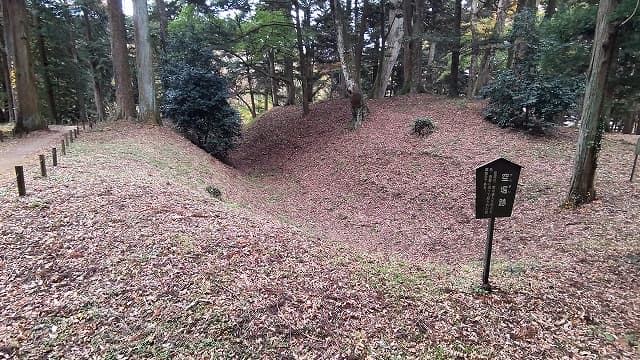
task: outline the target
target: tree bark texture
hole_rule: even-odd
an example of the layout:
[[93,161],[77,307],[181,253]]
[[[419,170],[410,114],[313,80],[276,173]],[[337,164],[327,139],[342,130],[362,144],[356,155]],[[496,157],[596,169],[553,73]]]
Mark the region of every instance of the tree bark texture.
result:
[[116,94],[116,118],[121,119],[132,120],[136,118],[135,105],[131,77],[128,59],[126,33],[122,8],[121,0],[108,0],[108,14],[111,31],[111,48]]
[[137,78],[139,99],[138,114],[138,121],[144,123],[161,125],[160,117],[156,107],[155,89],[150,41],[147,2],[146,0],[134,0],[134,20],[136,51],[136,60]]
[[480,40],[478,32],[479,18],[478,14],[480,9],[480,0],[471,0],[471,7],[470,29],[471,33],[471,58],[469,70],[469,77],[466,94],[469,99],[476,95],[474,92],[475,86],[480,70],[479,58],[480,54]]
[[402,75],[403,84],[400,93],[404,94],[409,92],[413,78],[413,62],[412,39],[414,35],[413,32],[413,13],[414,9],[413,4],[413,0],[403,0],[403,23],[404,33],[403,42]]
[[[83,124],[87,122],[85,87],[84,80],[82,76],[82,72],[79,55],[76,44],[75,31],[74,27],[71,25],[68,37],[68,44],[69,50],[72,56],[72,60],[75,68],[75,72],[73,75],[73,80],[76,91],[76,105],[78,112],[78,120]],[[66,7],[63,14],[66,20],[69,24],[73,24],[69,8]]]
[[307,67],[310,66],[307,61],[307,55],[305,52],[305,46],[303,38],[302,29],[300,18],[300,9],[299,4],[296,0],[294,3],[295,19],[297,46],[299,58],[299,64],[302,87],[302,100],[303,114],[306,115],[310,112],[309,100],[309,96],[308,91],[309,91],[308,82],[309,80],[306,75],[308,72]]
[[576,153],[574,159],[573,171],[566,203],[569,206],[576,206],[593,200],[596,196],[594,182],[597,164],[597,160],[603,128],[601,116],[604,94],[607,84],[607,79],[614,53],[616,37],[616,25],[611,23],[611,16],[617,4],[616,0],[601,0],[596,21],[595,37],[592,48],[591,57],[580,122],[581,123]]
[[158,13],[159,21],[159,27],[160,45],[162,53],[166,52],[167,43],[168,35],[168,18],[166,10],[166,4],[164,0],[155,0],[156,8]]
[[424,34],[425,0],[416,0],[416,7],[413,18],[414,18],[412,44],[412,59],[413,57],[412,66],[413,66],[412,73],[413,77],[409,91],[412,93],[424,92],[422,77],[423,36]]
[[92,45],[94,41],[89,15],[87,7],[83,6],[82,8],[87,42],[89,45],[88,53],[89,51],[88,62],[89,68],[92,81],[94,97],[94,103],[96,107],[97,120],[101,122],[105,120],[105,114],[104,101],[101,84],[98,75],[96,55],[92,53]]
[[[362,96],[359,73],[359,60],[362,49],[361,45],[364,40],[359,37],[365,33],[358,30],[355,44],[351,44],[349,40],[352,37],[349,28],[340,0],[331,0],[331,8],[336,28],[336,37],[337,47],[341,65],[342,73],[346,88],[351,97],[352,117],[351,126],[353,130],[360,126],[366,115],[366,99]],[[362,24],[356,17],[356,23]]]
[[[7,52],[5,37],[5,27],[0,23],[0,74],[2,77],[3,86],[5,90],[7,97],[7,105],[8,120],[11,122],[15,122],[14,101],[13,92],[13,88],[10,76],[10,67],[9,58]],[[0,9],[0,15],[2,12]]]
[[389,4],[389,12],[388,19],[389,27],[388,34],[385,38],[385,45],[382,50],[383,54],[372,91],[372,98],[384,98],[392,72],[397,60],[400,50],[404,33],[403,26],[403,19],[402,0],[391,0]]
[[36,1],[34,5],[37,9],[34,16],[36,25],[37,34],[38,36],[37,41],[41,64],[42,66],[42,74],[44,82],[45,91],[47,96],[47,104],[50,121],[53,123],[58,124],[59,120],[52,82],[50,76],[50,67],[47,52],[45,37],[45,31],[43,27],[40,12],[41,11],[40,6]]
[[493,67],[493,61],[497,47],[500,46],[496,43],[501,40],[504,33],[504,26],[506,15],[506,10],[509,5],[509,0],[499,0],[496,15],[496,19],[491,38],[489,43],[482,53],[482,57],[478,66],[478,70],[474,81],[470,81],[473,87],[470,96],[477,96],[482,88],[488,84]]
[[16,123],[15,130],[17,134],[47,128],[47,121],[40,115],[38,103],[38,95],[33,65],[32,56],[29,46],[29,38],[28,15],[25,2],[24,0],[3,0],[3,18],[6,23],[5,31],[10,33],[8,44],[12,45],[12,50],[7,52],[12,55],[14,66],[14,70],[16,81],[16,91],[17,95],[16,104]]
[[460,37],[461,15],[462,9],[461,0],[455,0],[454,23],[454,39],[451,52],[450,82],[449,87],[449,96],[453,97],[457,97],[459,94],[459,84],[458,86],[459,78],[460,48]]

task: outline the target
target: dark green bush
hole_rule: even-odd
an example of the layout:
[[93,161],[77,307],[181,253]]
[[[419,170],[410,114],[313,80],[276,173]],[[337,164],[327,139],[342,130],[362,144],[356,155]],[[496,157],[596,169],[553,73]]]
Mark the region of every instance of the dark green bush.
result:
[[569,78],[565,78],[542,75],[530,75],[526,77],[517,77],[512,70],[506,70],[497,75],[495,80],[481,91],[482,95],[489,98],[489,103],[484,112],[486,118],[501,127],[509,127],[525,129],[535,132],[542,132],[546,128],[554,124],[554,117],[567,111],[574,107],[577,95],[582,87],[582,82]]
[[226,81],[214,72],[201,70],[184,64],[175,64],[168,69],[165,78],[165,97],[162,109],[165,115],[175,121],[176,126],[188,139],[214,156],[224,161],[229,151],[233,148],[234,142],[241,133],[241,121],[237,112],[227,102],[228,94]]
[[241,135],[241,120],[237,111],[231,107],[227,101],[229,95],[227,82],[219,73],[214,54],[214,48],[211,44],[211,31],[193,15],[192,10],[181,13],[180,18],[171,24],[167,52],[162,62],[161,78],[165,89],[162,108],[164,115],[174,120],[176,127],[192,142],[222,161],[226,161],[228,152],[232,149],[235,141]]
[[431,119],[427,117],[423,118],[419,118],[415,119],[413,126],[412,132],[420,136],[425,136],[431,134],[435,129],[435,125]]
[[206,188],[206,191],[212,196],[216,198],[220,198],[222,195],[222,194],[221,190],[217,187],[212,185],[208,185]]
[[535,13],[531,11],[524,11],[516,15],[510,41],[513,45],[512,63],[509,69],[499,71],[492,82],[481,90],[481,94],[489,99],[488,105],[484,111],[486,118],[501,127],[510,127],[528,130],[537,133],[542,133],[548,127],[554,124],[554,118],[566,112],[575,106],[579,93],[582,88],[584,77],[573,74],[563,76],[551,71],[547,74],[543,72],[540,63],[540,54],[546,45],[540,39]]

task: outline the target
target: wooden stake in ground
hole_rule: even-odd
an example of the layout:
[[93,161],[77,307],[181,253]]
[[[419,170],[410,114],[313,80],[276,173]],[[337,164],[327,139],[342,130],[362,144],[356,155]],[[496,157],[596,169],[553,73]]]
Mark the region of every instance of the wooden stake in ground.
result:
[[54,146],[52,149],[52,164],[53,166],[57,166],[57,150]]
[[71,144],[73,142],[74,134],[73,130],[69,130],[69,138]]
[[636,145],[635,152],[635,156],[633,165],[630,177],[630,182],[633,182],[634,173],[636,168],[637,161],[640,154],[640,138],[639,138]]
[[62,155],[66,155],[66,152],[65,139],[62,139],[61,142],[61,153]]
[[24,175],[23,166],[15,166],[16,178],[19,196],[25,196],[26,194],[26,189]]
[[46,166],[45,155],[41,154],[40,156],[39,154],[40,169],[42,178],[47,176]]

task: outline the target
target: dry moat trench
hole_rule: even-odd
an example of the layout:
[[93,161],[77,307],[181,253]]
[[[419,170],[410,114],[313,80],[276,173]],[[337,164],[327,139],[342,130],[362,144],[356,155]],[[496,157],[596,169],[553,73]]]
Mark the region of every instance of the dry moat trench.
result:
[[[306,119],[293,107],[276,108],[247,130],[242,144],[231,157],[235,168],[219,164],[168,129],[118,125],[85,134],[46,180],[30,172],[28,196],[19,199],[10,181],[0,187],[0,237],[4,253],[0,265],[0,327],[1,351],[22,358],[54,357],[297,358],[638,358],[639,291],[636,279],[640,271],[638,226],[639,184],[627,182],[632,143],[615,135],[605,140],[598,176],[599,200],[574,211],[558,207],[566,189],[575,139],[573,131],[559,131],[549,138],[536,138],[497,128],[481,119],[477,104],[456,102],[428,96],[407,96],[370,103],[372,113],[360,130],[351,133],[345,126],[350,115],[347,102],[333,101],[317,104]],[[474,167],[501,155],[524,166],[512,218],[498,220],[491,279],[497,290],[489,295],[478,290],[486,223],[473,218]],[[419,138],[409,132],[414,118],[429,116],[437,128],[429,137]],[[221,202],[207,193],[209,184],[222,190]]]

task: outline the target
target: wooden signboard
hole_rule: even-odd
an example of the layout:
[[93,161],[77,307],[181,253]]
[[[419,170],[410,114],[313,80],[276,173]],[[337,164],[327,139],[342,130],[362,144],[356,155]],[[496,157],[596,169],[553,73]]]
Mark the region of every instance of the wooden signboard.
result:
[[500,158],[476,168],[476,219],[486,218],[505,217],[511,216],[514,203],[516,190],[520,173],[522,167],[503,158]]
[[487,291],[491,291],[491,287],[489,283],[489,277],[492,246],[494,227],[496,217],[507,217],[511,216],[519,177],[522,167],[503,158],[499,158],[495,160],[476,168],[476,198],[475,211],[477,219],[489,218],[489,220],[484,262],[484,267],[482,279],[482,288]]

